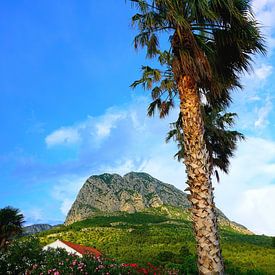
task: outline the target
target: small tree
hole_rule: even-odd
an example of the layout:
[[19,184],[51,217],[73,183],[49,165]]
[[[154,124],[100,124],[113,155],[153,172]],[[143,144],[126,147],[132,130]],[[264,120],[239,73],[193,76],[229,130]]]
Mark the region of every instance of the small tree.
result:
[[31,270],[34,265],[40,265],[43,259],[42,251],[42,247],[38,239],[33,237],[29,237],[25,238],[20,238],[13,241],[5,250],[0,252],[0,274],[27,274],[26,271]]
[[0,250],[6,247],[8,241],[15,237],[17,235],[21,234],[23,229],[24,218],[23,214],[20,213],[20,210],[9,206],[4,208],[0,209]]
[[272,237],[272,247],[275,248],[275,237]]

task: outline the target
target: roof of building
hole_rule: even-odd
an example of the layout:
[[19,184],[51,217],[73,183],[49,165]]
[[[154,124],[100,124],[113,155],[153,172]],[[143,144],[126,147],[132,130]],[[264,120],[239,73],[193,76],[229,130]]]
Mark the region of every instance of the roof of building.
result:
[[84,254],[91,254],[97,256],[97,257],[102,255],[102,253],[96,249],[94,248],[81,245],[72,243],[67,241],[60,240],[61,242],[70,247],[79,253],[83,255]]

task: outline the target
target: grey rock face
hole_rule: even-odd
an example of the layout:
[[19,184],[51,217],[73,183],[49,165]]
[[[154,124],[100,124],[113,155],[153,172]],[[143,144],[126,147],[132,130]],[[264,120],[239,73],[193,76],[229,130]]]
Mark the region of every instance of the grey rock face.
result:
[[110,212],[121,211],[132,212],[141,211],[147,208],[154,207],[158,207],[165,204],[177,207],[188,208],[190,204],[187,199],[187,195],[173,186],[162,182],[145,173],[138,173],[132,172],[122,176],[115,174],[104,174],[97,176],[92,176],[86,181],[81,189],[66,218],[65,224],[69,224],[90,217],[99,212]]
[[[84,184],[80,191],[67,216],[65,223],[67,225],[90,217],[102,213],[110,213],[118,211],[123,211],[131,213],[141,211],[147,208],[155,208],[164,205],[169,205],[187,210],[190,206],[190,203],[187,198],[187,194],[176,188],[172,185],[162,182],[145,173],[130,172],[122,177],[117,174],[104,174],[96,176],[91,176]],[[231,222],[218,208],[217,211],[219,221],[222,225],[231,226]]]
[[23,235],[30,235],[38,233],[43,231],[48,230],[52,228],[52,226],[48,224],[35,224],[33,225],[24,227],[23,230]]

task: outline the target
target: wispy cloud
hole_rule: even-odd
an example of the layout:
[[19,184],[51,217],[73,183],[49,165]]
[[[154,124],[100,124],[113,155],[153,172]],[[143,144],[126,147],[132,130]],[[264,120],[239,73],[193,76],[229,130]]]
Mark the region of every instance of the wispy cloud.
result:
[[[227,175],[221,175],[221,184],[216,184],[216,197],[217,203],[231,219],[234,219],[238,222],[242,223],[253,231],[259,234],[266,234],[275,235],[275,221],[274,210],[275,204],[271,194],[266,191],[275,189],[275,141],[259,138],[248,137],[246,141],[241,143],[237,152],[236,157],[232,159],[230,173]],[[254,212],[256,207],[258,211]]]
[[35,223],[42,223],[44,219],[43,210],[39,207],[31,207],[23,213],[26,218],[27,216],[27,220],[25,226]]
[[[274,112],[273,108],[274,102],[273,91],[274,87],[273,83],[272,78],[274,74],[274,68],[263,60],[259,64],[256,62],[255,66],[255,70],[250,74],[245,74],[242,79],[242,83],[244,90],[240,92],[232,93],[233,97],[233,103],[230,107],[230,110],[238,114],[238,119],[236,120],[238,129],[246,134],[253,135],[257,136],[267,134],[272,134],[266,126],[270,123],[272,123],[272,117],[274,117]],[[261,129],[261,131],[257,130]]]
[[275,4],[274,0],[254,0],[252,3],[253,9],[256,14],[257,19],[258,19],[263,27],[263,31],[266,36],[267,39],[268,45],[271,49],[275,47],[275,38],[274,34],[275,18],[274,16],[275,12]]
[[68,145],[77,144],[80,140],[80,136],[77,130],[78,129],[76,129],[72,127],[61,127],[60,129],[56,130],[52,133],[48,135],[45,139],[45,141],[48,147],[56,146],[57,145]]
[[243,223],[244,223],[251,228],[257,233],[260,234],[264,233],[266,234],[275,236],[274,228],[275,226],[275,216],[271,210],[274,210],[275,185],[270,185],[248,190],[244,192],[242,201],[239,206],[238,213],[235,213],[238,215],[238,219],[241,218]]
[[[148,118],[146,112],[148,100],[144,98],[135,98],[133,102],[127,106],[109,108],[105,113],[97,117],[89,117],[85,120],[73,125],[59,128],[46,136],[45,141],[50,150],[62,145],[70,145],[73,151],[77,143],[77,160],[69,163],[70,168],[73,173],[79,171],[79,168],[82,164],[82,168],[86,167],[86,171],[96,170],[103,166],[113,166],[116,162],[118,167],[124,161],[132,160],[135,163],[143,163],[143,159],[147,160],[157,148],[164,144],[164,146],[172,146],[165,144],[165,138],[166,134],[169,129],[169,123],[177,119],[177,110],[174,111],[169,119],[159,120],[159,118]],[[70,151],[70,146],[66,146],[66,150]]]
[[[95,128],[96,137],[100,140],[107,138],[110,134],[112,130],[113,129],[117,127],[117,123],[123,119],[127,118],[127,114],[123,112],[119,111],[112,111],[110,108],[109,110],[106,114],[99,118],[98,118],[96,123],[94,124]],[[91,120],[93,120],[92,117]]]
[[274,0],[254,0],[252,3],[253,9],[256,14],[256,15],[261,22],[266,26],[273,26],[275,22],[274,15],[273,11],[275,10],[275,4]]
[[95,118],[90,116],[84,121],[72,126],[63,126],[46,136],[45,141],[48,147],[68,145],[81,145],[85,140],[90,139],[97,145],[109,136],[112,130],[116,128],[117,123],[121,120],[125,118],[126,114],[121,110],[114,110],[111,108],[103,115]]
[[268,117],[271,111],[272,111],[272,107],[273,107],[272,103],[270,99],[267,99],[265,105],[260,108],[257,112],[257,119],[254,124],[256,128],[262,128],[266,127],[269,123]]
[[53,188],[51,194],[53,199],[57,200],[60,204],[60,210],[64,217],[66,216],[71,206],[75,199],[78,192],[88,177],[88,174],[87,176],[67,175],[63,175],[63,176],[59,178],[57,183]]
[[266,80],[272,75],[274,69],[272,65],[262,62],[266,60],[255,60],[257,61],[255,65],[252,67],[254,67],[253,71],[248,72],[250,73],[245,73],[244,78],[243,76],[242,82],[244,83],[245,87],[261,87],[266,84]]
[[264,80],[266,79],[272,74],[273,68],[271,65],[264,64],[260,64],[262,65],[256,69],[255,72],[256,77],[260,80]]

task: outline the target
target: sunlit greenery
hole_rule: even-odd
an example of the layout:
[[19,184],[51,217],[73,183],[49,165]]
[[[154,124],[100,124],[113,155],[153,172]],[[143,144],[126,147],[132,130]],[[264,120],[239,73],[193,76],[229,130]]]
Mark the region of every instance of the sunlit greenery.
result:
[[[99,216],[67,226],[61,226],[39,234],[40,240],[44,244],[60,239],[66,240],[84,245],[96,247],[109,257],[113,257],[119,261],[132,262],[143,264],[150,262],[158,266],[165,266],[169,268],[176,268],[187,274],[196,274],[195,247],[195,242],[192,231],[192,223],[187,219],[188,214],[177,209],[170,207],[168,215],[157,209],[153,209],[149,212],[128,214],[126,213],[117,213],[112,216]],[[227,227],[221,228],[221,238],[223,253],[225,259],[227,274],[272,274],[275,269],[275,250],[272,243],[272,238],[266,236],[248,235],[240,234]]]
[[[41,244],[37,238],[28,237],[21,239],[17,239],[9,246],[5,252],[0,251],[0,275],[21,275],[25,274],[32,275],[77,275],[84,274],[82,275],[94,274],[103,275],[110,274],[114,275],[129,274],[140,274],[140,271],[146,271],[148,275],[153,274],[153,270],[157,268],[150,264],[145,267],[141,267],[136,264],[132,264],[118,263],[113,260],[102,257],[97,257],[93,255],[85,255],[81,258],[74,254],[69,254],[63,249],[53,249],[43,250]],[[167,270],[160,270],[162,274],[167,274]],[[168,274],[174,274],[169,271]]]

